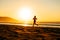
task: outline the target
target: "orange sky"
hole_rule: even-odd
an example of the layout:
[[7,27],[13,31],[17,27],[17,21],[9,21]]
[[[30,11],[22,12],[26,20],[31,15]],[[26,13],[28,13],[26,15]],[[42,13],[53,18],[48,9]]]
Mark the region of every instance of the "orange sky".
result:
[[[19,10],[21,9],[19,8],[25,7],[23,6],[30,7],[33,11],[32,15],[33,14],[36,15],[38,19],[38,21],[43,22],[60,22],[60,0],[0,0],[0,16],[4,16],[11,17],[17,19],[18,18],[19,21],[21,19],[17,17],[18,15],[17,15]],[[33,16],[30,17],[32,18],[28,21],[32,21]]]

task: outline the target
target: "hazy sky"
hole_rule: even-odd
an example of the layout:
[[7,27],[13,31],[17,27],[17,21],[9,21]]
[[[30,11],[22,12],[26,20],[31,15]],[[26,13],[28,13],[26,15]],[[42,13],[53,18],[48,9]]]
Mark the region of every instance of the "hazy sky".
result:
[[47,22],[45,21],[49,22],[47,21],[51,22],[51,21],[55,22],[60,21],[60,0],[0,0],[0,16],[2,16],[13,17],[13,18],[17,17],[17,16],[18,11],[17,10],[22,7],[24,6],[28,6],[32,8],[34,11],[34,13],[37,17],[39,22],[40,21]]

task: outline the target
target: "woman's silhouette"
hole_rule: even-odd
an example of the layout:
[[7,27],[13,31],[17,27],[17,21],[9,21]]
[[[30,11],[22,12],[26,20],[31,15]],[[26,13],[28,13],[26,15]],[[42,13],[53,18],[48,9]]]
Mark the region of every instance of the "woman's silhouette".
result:
[[34,16],[33,21],[33,26],[36,25],[37,25],[36,22],[37,19],[36,16]]

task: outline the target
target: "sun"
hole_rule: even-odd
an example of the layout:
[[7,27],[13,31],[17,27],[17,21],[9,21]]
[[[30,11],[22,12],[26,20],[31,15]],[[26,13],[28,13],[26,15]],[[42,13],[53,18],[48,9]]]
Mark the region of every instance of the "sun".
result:
[[33,12],[31,8],[27,7],[21,7],[23,8],[19,9],[17,17],[19,17],[17,18],[25,21],[31,20],[30,19],[32,18],[33,14]]

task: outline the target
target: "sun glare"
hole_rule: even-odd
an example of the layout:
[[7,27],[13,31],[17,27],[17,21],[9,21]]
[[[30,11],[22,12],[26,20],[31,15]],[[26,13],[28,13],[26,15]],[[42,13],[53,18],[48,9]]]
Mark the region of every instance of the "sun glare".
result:
[[27,7],[21,7],[23,8],[19,9],[18,16],[17,17],[22,20],[27,21],[31,19],[33,15],[33,13],[31,12],[33,12],[31,8]]

